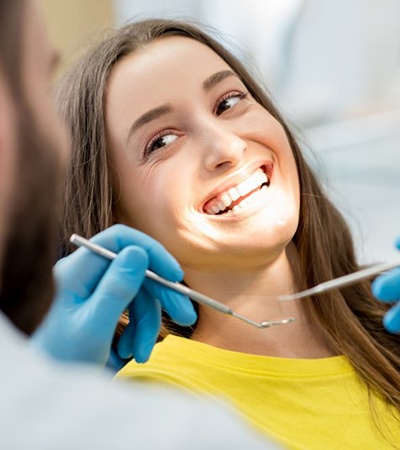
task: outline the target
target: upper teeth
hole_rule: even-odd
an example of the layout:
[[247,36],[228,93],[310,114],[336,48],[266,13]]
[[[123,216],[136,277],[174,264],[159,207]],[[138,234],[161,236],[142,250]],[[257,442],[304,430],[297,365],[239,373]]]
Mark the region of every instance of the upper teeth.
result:
[[224,192],[211,200],[205,207],[205,212],[208,214],[214,215],[219,213],[230,207],[232,204],[234,202],[240,198],[245,196],[260,186],[264,183],[268,183],[268,178],[264,171],[261,168],[256,171],[248,178],[234,187]]

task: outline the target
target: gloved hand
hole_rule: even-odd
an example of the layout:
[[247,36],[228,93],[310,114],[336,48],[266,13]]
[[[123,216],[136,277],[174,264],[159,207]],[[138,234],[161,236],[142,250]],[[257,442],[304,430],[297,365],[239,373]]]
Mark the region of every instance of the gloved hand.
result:
[[[374,296],[383,301],[390,302],[397,302],[397,304],[390,309],[385,315],[384,320],[384,325],[387,330],[392,333],[400,333],[400,268],[397,268],[389,272],[378,277],[372,284],[372,289]],[[400,236],[396,243],[397,248],[400,249]]]
[[[55,301],[43,323],[32,337],[32,343],[57,359],[62,360],[91,362],[105,365],[110,355],[111,342],[120,316],[128,307],[131,321],[120,340],[118,351],[120,359],[132,356],[139,362],[147,362],[158,335],[161,324],[161,308],[179,325],[191,325],[196,321],[197,317],[192,304],[188,298],[169,289],[145,277],[145,270],[149,269],[171,281],[182,281],[183,273],[177,262],[158,242],[146,235],[123,225],[115,225],[93,237],[92,241],[118,254],[113,262],[82,247],[58,262],[54,269],[58,289]],[[121,362],[114,353],[111,358],[117,367]]]

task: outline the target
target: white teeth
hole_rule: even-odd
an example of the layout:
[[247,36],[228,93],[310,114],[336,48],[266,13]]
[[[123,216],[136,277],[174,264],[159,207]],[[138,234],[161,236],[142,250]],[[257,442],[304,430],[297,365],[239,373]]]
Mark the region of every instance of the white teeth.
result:
[[267,188],[268,187],[264,186],[258,191],[257,191],[254,193],[249,197],[245,199],[237,205],[236,205],[229,211],[227,212],[232,212],[236,211],[257,200],[258,198],[259,197],[264,194],[264,193]]
[[252,180],[253,177],[251,177],[238,185],[236,188],[240,195],[240,196],[244,196],[245,195],[253,189],[253,184],[254,184]]
[[244,196],[251,191],[255,189],[263,183],[268,181],[268,179],[266,175],[262,170],[263,169],[258,169],[253,175],[243,182],[236,186],[237,191],[240,193],[240,196]]
[[229,207],[232,202],[232,200],[228,193],[224,193],[221,197],[220,201],[221,200],[224,204],[224,208]]
[[[234,187],[225,192],[215,199],[211,204],[207,206],[206,213],[211,214],[217,214],[222,211],[223,211],[242,196],[244,197],[249,193],[257,188],[264,183],[268,183],[268,177],[261,168],[256,171],[248,178]],[[249,202],[245,199],[233,207],[232,210],[240,208],[244,206]]]
[[218,206],[221,211],[223,211],[226,207],[225,203],[221,200],[218,201]]
[[228,195],[230,196],[232,202],[236,201],[240,196],[240,195],[236,187],[234,187],[228,191]]

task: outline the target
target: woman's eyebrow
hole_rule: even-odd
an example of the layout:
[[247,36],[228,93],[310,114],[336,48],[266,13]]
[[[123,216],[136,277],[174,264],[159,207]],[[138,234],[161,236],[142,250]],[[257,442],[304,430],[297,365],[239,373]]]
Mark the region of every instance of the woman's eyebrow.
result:
[[[128,143],[134,133],[140,128],[146,124],[163,116],[171,112],[173,107],[169,104],[165,104],[150,110],[139,117],[130,127],[128,132],[126,141]],[[215,86],[227,78],[233,76],[238,78],[237,74],[231,70],[224,70],[213,74],[204,80],[203,84],[203,88],[206,92],[210,90]]]
[[237,74],[231,70],[225,70],[223,71],[217,72],[208,77],[203,83],[203,88],[206,92],[213,88],[213,87],[221,82],[227,78],[233,76],[237,78],[239,78]]
[[167,114],[172,111],[172,106],[168,104],[165,104],[150,110],[139,117],[131,126],[128,132],[127,139],[128,143],[134,133],[140,128],[146,124]]

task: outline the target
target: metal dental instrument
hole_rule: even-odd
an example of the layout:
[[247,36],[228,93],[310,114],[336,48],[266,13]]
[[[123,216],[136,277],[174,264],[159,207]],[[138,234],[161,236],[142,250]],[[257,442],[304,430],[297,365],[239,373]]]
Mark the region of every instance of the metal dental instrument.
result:
[[[230,315],[247,323],[258,328],[268,328],[277,325],[283,325],[294,321],[293,317],[286,318],[278,320],[264,321],[260,323],[254,321],[235,312],[225,305],[192,289],[177,282],[172,282],[161,277],[155,273],[149,270],[146,270],[146,277],[147,277],[169,288],[187,296],[196,302],[212,308],[224,314]],[[117,254],[74,233],[69,240],[76,246],[82,246],[102,256],[111,260],[116,259]]]
[[395,262],[382,263],[338,278],[321,283],[314,287],[294,294],[282,295],[277,297],[277,301],[290,301],[299,299],[336,289],[355,284],[360,281],[369,278],[400,266],[400,261],[393,261]]

